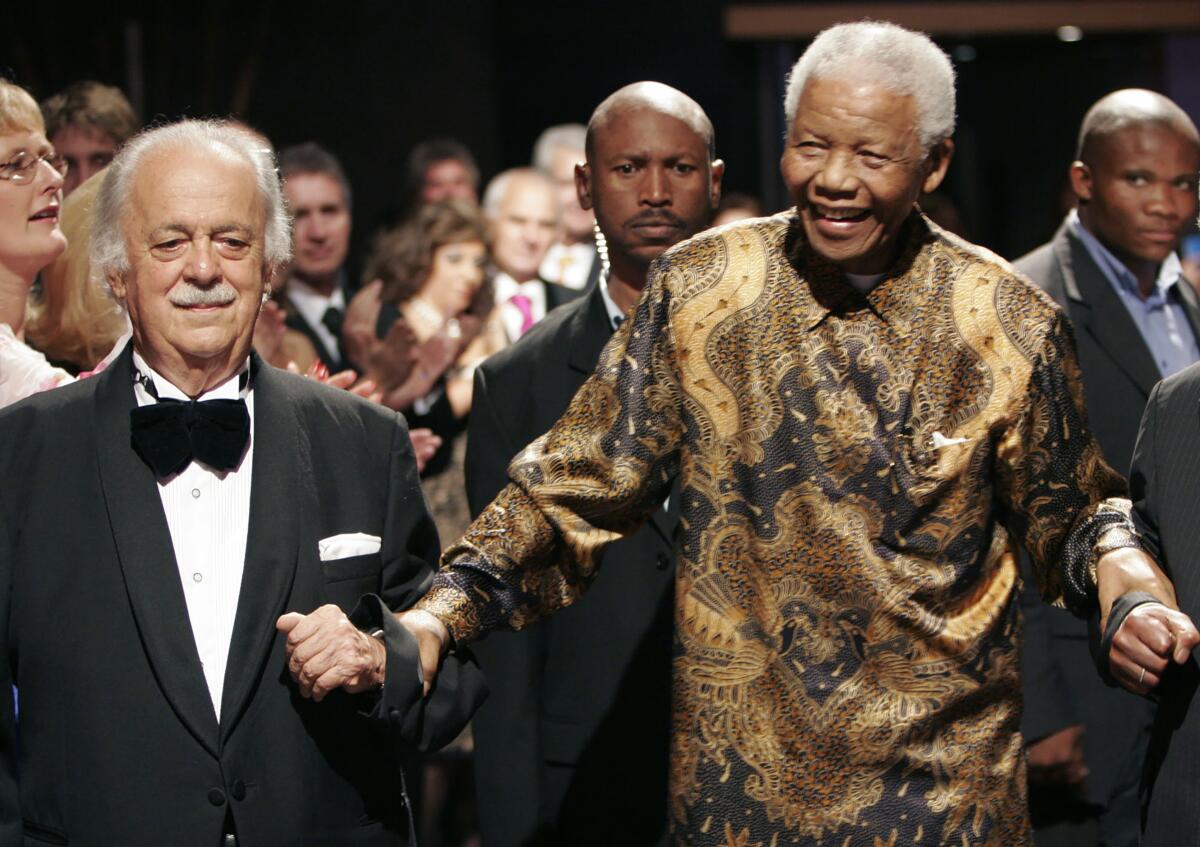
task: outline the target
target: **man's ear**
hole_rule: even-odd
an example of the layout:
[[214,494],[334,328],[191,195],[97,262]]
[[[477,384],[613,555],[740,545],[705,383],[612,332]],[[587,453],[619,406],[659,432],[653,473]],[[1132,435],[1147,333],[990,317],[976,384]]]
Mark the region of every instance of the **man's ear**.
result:
[[954,142],[948,138],[936,143],[931,149],[927,158],[927,165],[928,169],[922,185],[922,193],[927,194],[932,192],[938,188],[944,179],[954,152]]
[[111,270],[106,272],[105,279],[114,297],[122,301],[126,300],[127,290],[123,276],[115,271]]
[[722,182],[725,169],[725,163],[720,159],[714,159],[710,165],[710,200],[711,208],[715,210],[719,207],[721,198]]
[[1072,190],[1080,202],[1086,202],[1092,200],[1093,190],[1093,176],[1090,171],[1090,167],[1080,160],[1076,160],[1071,165],[1069,171],[1069,177]]
[[588,210],[593,209],[591,191],[591,173],[589,165],[586,162],[581,164],[576,164],[574,172],[577,197],[581,208]]

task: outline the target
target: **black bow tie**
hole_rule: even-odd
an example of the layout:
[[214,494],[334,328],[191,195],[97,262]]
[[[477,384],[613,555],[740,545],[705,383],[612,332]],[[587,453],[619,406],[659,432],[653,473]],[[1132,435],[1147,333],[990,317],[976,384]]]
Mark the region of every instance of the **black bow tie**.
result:
[[244,399],[221,399],[201,401],[183,401],[165,397],[156,403],[131,409],[131,442],[134,449],[160,479],[179,473],[194,459],[216,470],[227,471],[237,467],[246,448],[250,435],[250,418]]

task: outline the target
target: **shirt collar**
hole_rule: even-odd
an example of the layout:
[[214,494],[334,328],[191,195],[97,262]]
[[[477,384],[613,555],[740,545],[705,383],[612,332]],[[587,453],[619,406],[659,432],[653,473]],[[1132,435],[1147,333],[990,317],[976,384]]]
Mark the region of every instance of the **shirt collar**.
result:
[[832,313],[846,314],[867,310],[886,323],[904,325],[925,300],[921,288],[932,272],[927,247],[943,232],[914,208],[899,236],[903,243],[898,257],[892,266],[868,292],[862,293],[854,287],[840,268],[815,253],[807,243],[801,222],[794,211],[787,231],[784,249],[789,261],[789,269],[797,278],[795,288],[800,299],[800,321],[807,331],[816,328]]
[[[1068,216],[1068,224],[1073,232],[1080,240],[1098,266],[1109,280],[1121,289],[1141,299],[1140,287],[1136,277],[1121,260],[1116,257],[1104,244],[1083,225],[1076,209],[1072,209]],[[1169,295],[1171,288],[1177,284],[1182,274],[1182,264],[1176,252],[1172,251],[1160,264],[1151,299],[1160,298],[1164,299]]]
[[[135,348],[132,354],[133,364],[137,372],[151,380],[159,399],[175,399],[187,402],[192,399],[149,365]],[[217,399],[236,399],[246,396],[249,390],[248,382],[243,386],[241,376],[249,371],[249,357],[237,371],[223,382],[200,395],[198,401]],[[139,395],[139,403],[144,406],[142,393],[148,402],[154,399],[135,378],[135,390]]]
[[627,315],[615,302],[608,289],[608,284],[598,286],[602,298],[610,325],[614,332],[625,319]]

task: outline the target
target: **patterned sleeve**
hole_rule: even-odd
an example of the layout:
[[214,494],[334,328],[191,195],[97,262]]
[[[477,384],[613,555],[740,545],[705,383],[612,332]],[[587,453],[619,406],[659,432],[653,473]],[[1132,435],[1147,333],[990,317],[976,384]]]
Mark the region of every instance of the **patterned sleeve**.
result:
[[1034,355],[1023,407],[1018,410],[997,451],[997,490],[1009,530],[1030,553],[1043,598],[1083,616],[1091,612],[1096,600],[1090,572],[1094,546],[1109,529],[1128,529],[1130,545],[1136,544],[1124,479],[1107,465],[1087,424],[1081,377],[1070,322],[1057,310]]
[[[510,483],[472,524],[463,538],[447,547],[432,587],[419,606],[442,618],[457,641],[468,641],[496,627],[519,628],[576,600],[595,574],[598,553],[605,545],[635,531],[664,499],[679,468],[678,450],[683,428],[674,339],[670,323],[669,264],[660,259],[652,269],[646,292],[636,310],[607,345],[591,378],[582,386],[555,427],[524,449],[509,466]],[[510,402],[532,402],[532,398],[512,398]]]

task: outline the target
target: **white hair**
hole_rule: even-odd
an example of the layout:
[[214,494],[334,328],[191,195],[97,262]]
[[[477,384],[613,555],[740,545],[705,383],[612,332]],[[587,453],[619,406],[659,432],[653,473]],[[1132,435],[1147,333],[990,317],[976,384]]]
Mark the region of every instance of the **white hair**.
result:
[[122,222],[137,171],[146,158],[156,150],[170,146],[215,149],[232,154],[251,165],[255,174],[257,187],[265,209],[264,258],[267,267],[278,267],[291,258],[290,221],[282,194],[273,151],[251,130],[235,122],[210,120],[183,120],[176,123],[145,130],[126,142],[108,166],[94,203],[90,255],[93,278],[104,280],[110,274],[124,274],[130,267],[127,245],[122,230]]
[[532,163],[533,167],[545,174],[551,175],[554,153],[560,149],[581,154],[581,162],[586,140],[586,127],[581,124],[562,124],[547,128],[538,138],[533,148]]
[[554,200],[557,215],[561,213],[558,203],[555,185],[545,174],[531,167],[518,167],[501,172],[490,181],[484,193],[481,207],[486,217],[491,219],[496,217],[513,181],[526,181],[543,186]]
[[925,149],[953,134],[955,123],[955,74],[950,58],[925,35],[887,22],[864,21],[837,25],[821,32],[795,64],[789,75],[785,99],[785,115],[789,129],[794,122],[803,90],[810,79],[865,79],[900,94],[914,97],[918,118],[918,136]]

